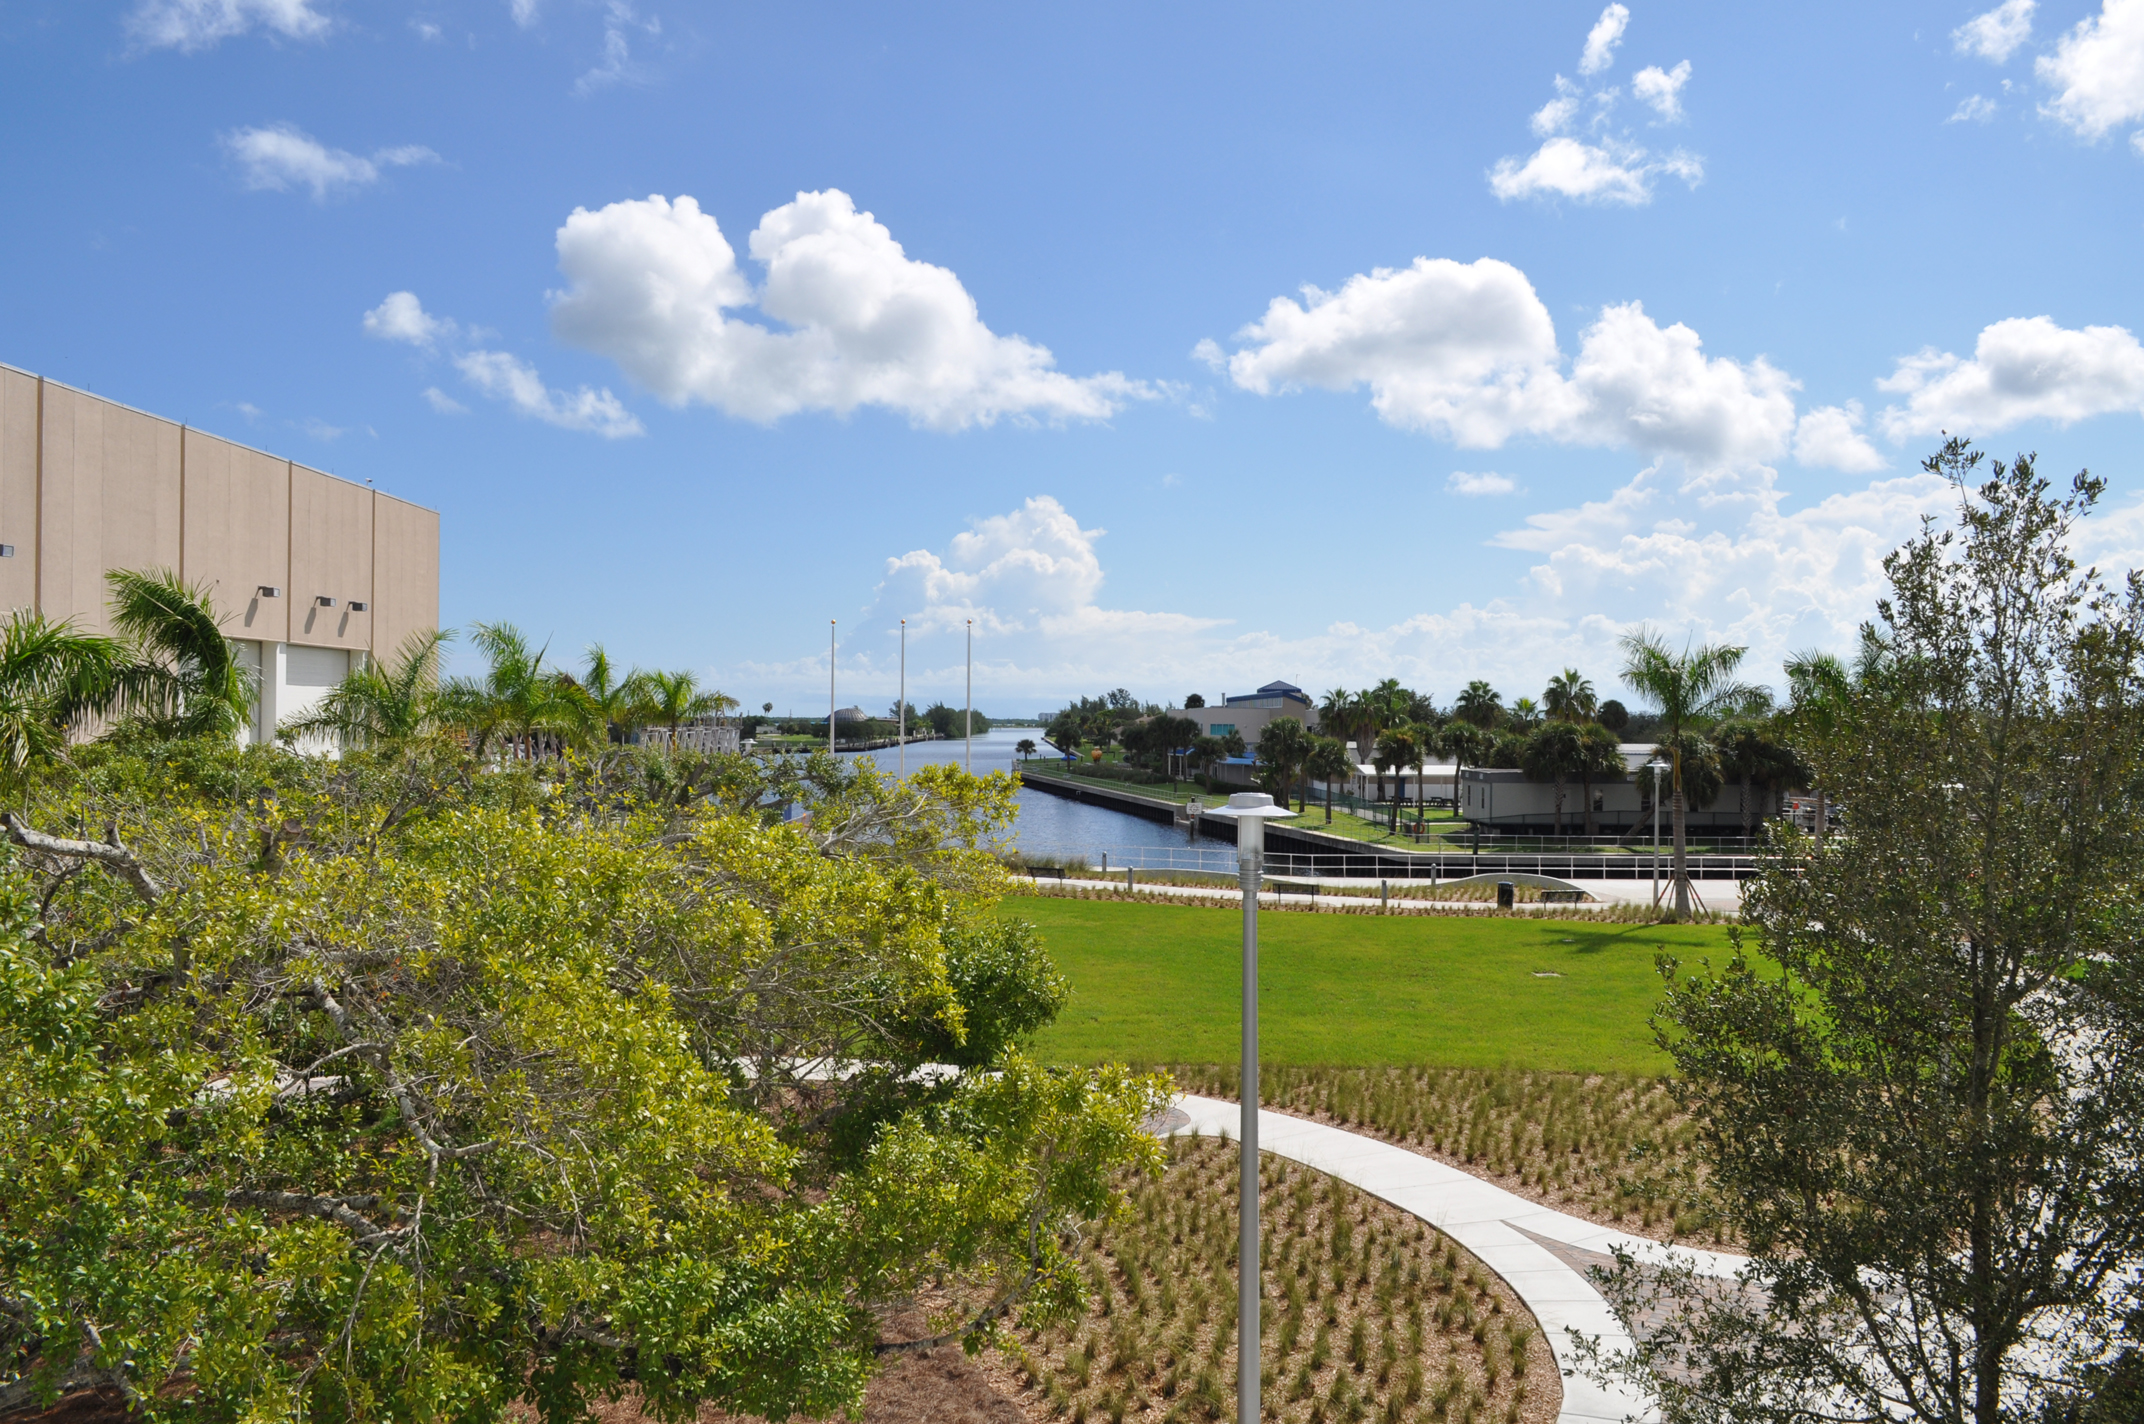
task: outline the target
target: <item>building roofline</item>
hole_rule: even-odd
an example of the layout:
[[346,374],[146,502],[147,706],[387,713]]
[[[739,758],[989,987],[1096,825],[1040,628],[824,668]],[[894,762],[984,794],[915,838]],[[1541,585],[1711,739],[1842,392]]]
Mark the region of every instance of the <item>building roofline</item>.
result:
[[[267,451],[208,429],[142,409],[92,391],[1,361],[0,369],[103,402],[144,417],[198,432],[263,457],[296,465],[294,457]],[[320,475],[433,514],[440,511],[351,478],[308,465],[298,466]]]

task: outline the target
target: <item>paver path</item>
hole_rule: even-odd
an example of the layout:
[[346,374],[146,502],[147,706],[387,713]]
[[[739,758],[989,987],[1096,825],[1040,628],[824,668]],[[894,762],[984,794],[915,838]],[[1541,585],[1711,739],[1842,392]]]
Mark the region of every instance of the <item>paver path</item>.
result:
[[[1429,1222],[1493,1269],[1533,1312],[1564,1376],[1560,1424],[1613,1424],[1644,1413],[1641,1398],[1625,1388],[1608,1389],[1568,1372],[1574,1367],[1569,1328],[1598,1339],[1611,1349],[1630,1346],[1630,1336],[1583,1273],[1584,1252],[1599,1258],[1621,1248],[1642,1259],[1662,1260],[1666,1251],[1662,1244],[1554,1211],[1442,1163],[1375,1139],[1280,1113],[1260,1111],[1259,1144],[1262,1150],[1334,1176]],[[1235,1138],[1242,1110],[1235,1102],[1182,1094],[1175,1102],[1185,1121],[1169,1125],[1175,1133]],[[1730,1277],[1746,1262],[1743,1256],[1677,1249],[1710,1274]]]

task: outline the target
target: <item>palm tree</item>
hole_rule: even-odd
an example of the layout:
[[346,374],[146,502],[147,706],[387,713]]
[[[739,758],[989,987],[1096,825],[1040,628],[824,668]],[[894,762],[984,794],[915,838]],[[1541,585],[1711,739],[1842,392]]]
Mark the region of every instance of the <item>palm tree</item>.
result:
[[[1257,758],[1266,768],[1284,807],[1287,799],[1289,787],[1298,784],[1313,749],[1314,738],[1297,718],[1284,716],[1275,719],[1262,730],[1257,745]],[[1307,799],[1307,784],[1298,788],[1300,793],[1298,809],[1302,809]]]
[[1409,728],[1413,754],[1408,764],[1416,771],[1417,811],[1417,833],[1421,834],[1426,820],[1426,763],[1434,753],[1435,729],[1418,723]]
[[129,646],[132,664],[120,670],[119,692],[133,724],[160,737],[234,736],[250,720],[257,679],[238,660],[236,648],[223,633],[206,586],[187,584],[167,570],[110,570],[112,626]]
[[620,674],[599,642],[587,648],[587,664],[577,683],[588,700],[591,716],[601,723],[607,735],[614,739],[627,739],[638,726],[645,701],[644,673],[637,669]]
[[124,660],[124,648],[111,638],[77,632],[71,620],[54,623],[29,610],[16,610],[0,626],[0,773],[13,785],[26,787],[31,764],[61,758],[76,718],[107,709],[112,704]]
[[1543,694],[1542,705],[1548,716],[1556,720],[1581,723],[1591,721],[1599,708],[1594,686],[1574,668],[1569,668],[1551,678]]
[[1522,734],[1531,732],[1543,719],[1542,711],[1533,698],[1521,697],[1516,699],[1510,710],[1509,719],[1512,729]]
[[1471,721],[1456,716],[1439,731],[1437,741],[1438,751],[1453,758],[1452,797],[1455,815],[1458,809],[1461,772],[1465,764],[1479,764],[1486,750],[1489,737],[1482,727]]
[[1543,724],[1527,738],[1522,751],[1522,766],[1529,778],[1538,781],[1551,781],[1554,786],[1554,833],[1560,837],[1564,832],[1565,789],[1568,777],[1577,767],[1581,754],[1581,735],[1577,726],[1570,721],[1551,721]]
[[1749,690],[1732,680],[1747,648],[1713,643],[1676,655],[1656,632],[1642,626],[1619,639],[1625,658],[1623,681],[1656,704],[1668,735],[1663,740],[1673,753],[1672,813],[1674,857],[1675,918],[1682,919],[1689,915],[1690,888],[1687,875],[1686,810],[1682,767],[1685,738],[1746,698]]
[[1486,680],[1477,679],[1468,683],[1455,700],[1454,716],[1485,730],[1492,727],[1504,716],[1500,696]]
[[[1846,713],[1856,682],[1874,670],[1875,658],[1865,650],[1860,668],[1851,671],[1837,655],[1819,651],[1807,651],[1791,656],[1784,665],[1789,683],[1789,704],[1783,716],[1790,728],[1822,734],[1833,732]],[[1828,815],[1827,795],[1823,786],[1812,787],[1816,797],[1814,839],[1821,848],[1826,836]]]
[[1326,825],[1332,822],[1332,788],[1335,781],[1351,777],[1356,770],[1342,741],[1335,737],[1319,736],[1313,738],[1311,750],[1305,765],[1306,775],[1325,782],[1324,812]]
[[332,734],[352,745],[393,745],[433,731],[438,719],[437,685],[441,646],[453,637],[451,630],[424,630],[406,638],[390,666],[384,668],[370,662],[352,672],[309,713],[281,724],[278,736],[297,737]]
[[665,725],[669,732],[669,745],[675,751],[680,727],[686,722],[705,716],[722,714],[738,706],[737,700],[715,690],[701,690],[695,673],[689,671],[653,672],[643,675],[641,710],[647,720]]
[[546,647],[531,649],[526,635],[509,623],[476,623],[470,640],[487,658],[488,667],[482,679],[455,678],[440,689],[441,720],[469,733],[472,753],[481,757],[494,737],[506,738],[516,756],[533,759],[546,736],[571,737],[586,734],[593,719],[585,696],[571,678],[545,666]]
[[[1380,779],[1384,767],[1389,766],[1401,769],[1419,763],[1422,757],[1420,742],[1410,726],[1398,726],[1384,732],[1379,738],[1377,751]],[[1391,813],[1391,832],[1397,834],[1400,804],[1405,783],[1401,782],[1396,784]]]
[[1723,776],[1738,783],[1741,830],[1745,839],[1753,834],[1754,805],[1751,792],[1754,785],[1768,783],[1791,753],[1777,741],[1772,718],[1737,716],[1726,721],[1715,729],[1712,740],[1719,756]]
[[1599,778],[1619,783],[1629,774],[1616,735],[1599,722],[1589,721],[1579,726],[1579,752],[1576,769],[1581,781],[1583,808],[1584,834],[1591,839],[1596,833],[1594,803],[1591,788],[1594,779]]
[[1016,744],[1015,749],[1024,762],[1032,758],[1038,750],[1036,742],[1032,739],[1022,738]]

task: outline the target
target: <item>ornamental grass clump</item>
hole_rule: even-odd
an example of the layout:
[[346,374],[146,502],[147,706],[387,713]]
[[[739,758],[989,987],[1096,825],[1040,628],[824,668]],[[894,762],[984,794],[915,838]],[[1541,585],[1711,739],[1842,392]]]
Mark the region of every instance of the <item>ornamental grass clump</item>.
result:
[[[1265,1304],[1263,1379],[1266,1419],[1287,1424],[1454,1424],[1465,1418],[1548,1424],[1561,1402],[1557,1370],[1542,1335],[1516,1296],[1472,1257],[1415,1218],[1346,1184],[1294,1164],[1268,1158],[1261,1173]],[[1126,1211],[1093,1233],[1084,1265],[1108,1285],[1084,1319],[1018,1334],[1015,1382],[1029,1407],[1056,1419],[1178,1424],[1234,1418],[1237,1146],[1226,1141],[1194,1138],[1171,1141],[1164,1175],[1131,1187]],[[1097,1332],[1109,1337],[1107,1372],[1093,1366]]]
[[[1462,1069],[1415,1066],[1345,1068],[1266,1065],[1262,1070],[1261,1099],[1267,1107],[1369,1135],[1461,1168],[1515,1193],[1576,1215],[1642,1234],[1700,1245],[1732,1246],[1697,1156],[1694,1126],[1677,1105],[1666,1080],[1625,1074],[1575,1074],[1506,1069]],[[1239,1071],[1232,1065],[1171,1065],[1173,1079],[1187,1093],[1235,1098]]]

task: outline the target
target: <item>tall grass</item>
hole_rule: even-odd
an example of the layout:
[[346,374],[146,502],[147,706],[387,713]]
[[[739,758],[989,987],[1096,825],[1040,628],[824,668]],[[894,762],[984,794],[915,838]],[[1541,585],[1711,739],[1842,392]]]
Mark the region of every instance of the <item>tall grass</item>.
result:
[[[1266,1065],[1261,1070],[1261,1100],[1265,1106],[1364,1133],[1454,1165],[1556,1209],[1635,1232],[1710,1245],[1726,1245],[1695,1154],[1696,1127],[1681,1115],[1665,1080],[1638,1076],[1423,1067],[1337,1068]],[[1208,1096],[1236,1099],[1241,1076],[1234,1065],[1174,1065],[1170,1069],[1182,1090]]]
[[[1265,1293],[1262,1360],[1266,1419],[1290,1424],[1548,1424],[1560,1404],[1560,1383],[1538,1326],[1506,1286],[1469,1255],[1413,1217],[1325,1175],[1270,1157],[1261,1171]],[[1236,1147],[1222,1140],[1176,1139],[1163,1178],[1134,1187],[1125,1213],[1096,1230],[1084,1257],[1096,1304],[1086,1317],[1067,1326],[1018,1334],[1008,1351],[1031,1405],[1070,1424],[1171,1424],[1235,1418]]]

